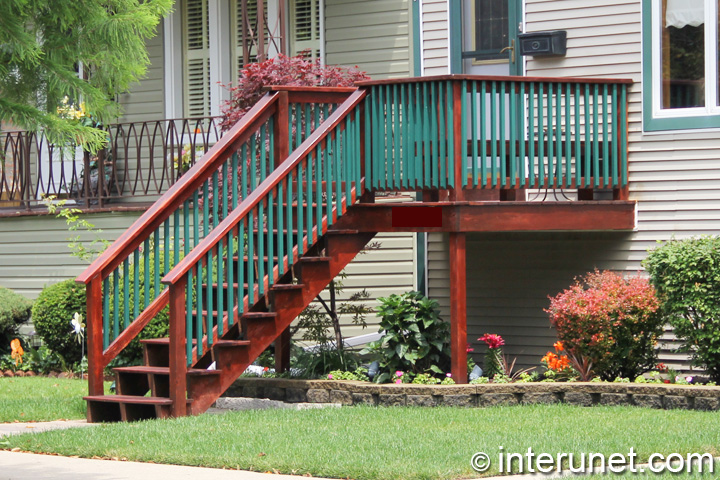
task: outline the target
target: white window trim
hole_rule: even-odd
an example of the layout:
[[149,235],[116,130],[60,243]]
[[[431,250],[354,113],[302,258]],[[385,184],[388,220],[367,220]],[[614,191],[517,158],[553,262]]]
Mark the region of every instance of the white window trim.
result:
[[[662,76],[661,67],[662,63],[661,14],[660,2],[653,2],[651,29],[652,67],[652,118],[677,118],[700,117],[720,114],[720,106],[718,106],[717,88],[705,88],[705,107],[679,108],[662,108]],[[717,1],[711,0],[705,0],[705,7],[705,69],[706,75],[705,84],[711,86],[718,85],[718,66],[713,59],[717,58],[718,48],[717,35],[718,19]]]

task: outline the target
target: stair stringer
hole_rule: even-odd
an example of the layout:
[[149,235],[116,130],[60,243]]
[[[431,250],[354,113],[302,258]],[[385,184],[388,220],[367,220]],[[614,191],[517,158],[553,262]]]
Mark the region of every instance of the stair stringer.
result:
[[303,287],[289,290],[270,288],[269,295],[265,293],[265,302],[276,315],[274,320],[260,320],[248,321],[244,333],[247,345],[223,345],[222,340],[212,347],[216,366],[220,374],[215,377],[207,377],[212,384],[205,382],[188,382],[188,398],[192,400],[189,410],[191,414],[199,414],[205,411],[224,393],[258,356],[270,346],[285,330],[292,322],[329,284],[355,257],[376,234],[376,232],[328,231],[324,236],[327,261],[303,261],[303,257],[296,263],[298,282]]

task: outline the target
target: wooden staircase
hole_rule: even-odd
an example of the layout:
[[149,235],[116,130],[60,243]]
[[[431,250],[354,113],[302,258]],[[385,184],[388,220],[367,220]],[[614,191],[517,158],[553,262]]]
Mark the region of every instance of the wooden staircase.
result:
[[[278,336],[285,331],[297,316],[362,249],[373,237],[374,233],[362,233],[351,230],[329,230],[278,283],[272,286],[267,294],[261,297],[249,312],[242,314],[240,321],[213,343],[211,348],[187,371],[187,413],[198,414],[208,409],[215,401]],[[117,395],[93,395],[85,397],[88,404],[88,422],[126,421],[170,417],[173,412],[170,394],[170,359],[169,338],[141,340],[144,350],[144,366],[114,368]],[[213,362],[215,369],[208,369]]]

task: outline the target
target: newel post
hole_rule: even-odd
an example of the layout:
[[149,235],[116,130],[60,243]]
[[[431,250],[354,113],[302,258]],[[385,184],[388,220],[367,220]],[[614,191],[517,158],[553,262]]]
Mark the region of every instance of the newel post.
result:
[[186,416],[187,412],[187,381],[186,377],[187,373],[186,342],[185,334],[186,326],[186,295],[187,277],[183,276],[177,283],[169,286],[170,295],[169,306],[169,365],[170,397],[173,403],[172,413],[174,417]]
[[86,302],[87,308],[86,312],[87,334],[88,362],[88,389],[91,396],[104,394],[103,371],[105,366],[103,360],[103,329],[102,286],[102,280],[99,276],[95,276],[86,287]]

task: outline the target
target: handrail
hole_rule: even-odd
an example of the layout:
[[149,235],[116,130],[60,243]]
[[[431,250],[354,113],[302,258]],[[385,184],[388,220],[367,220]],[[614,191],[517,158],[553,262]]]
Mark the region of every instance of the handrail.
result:
[[190,196],[207,177],[217,169],[217,162],[225,151],[235,145],[243,142],[236,137],[249,135],[248,131],[254,126],[263,122],[269,115],[267,110],[277,102],[279,94],[267,94],[225,135],[207,152],[204,161],[197,163],[136,221],[102,254],[76,278],[76,282],[87,284],[95,277],[118,266],[122,259],[139,246],[144,239],[145,234],[153,232],[161,222],[171,215],[173,207],[176,208]]
[[298,164],[311,151],[318,146],[321,142],[363,99],[368,93],[363,90],[356,90],[344,103],[339,106],[325,122],[292,153],[282,165],[278,168],[257,188],[199,244],[187,255],[169,272],[163,277],[162,282],[167,285],[174,285],[198,262],[211,250],[217,246],[218,241],[230,231],[243,218],[264,199],[266,195],[278,185]]
[[629,79],[605,78],[575,77],[545,77],[511,76],[475,75],[465,74],[450,74],[444,75],[417,77],[358,81],[357,86],[364,87],[380,85],[393,85],[397,84],[463,80],[472,81],[485,81],[531,83],[535,82],[552,83],[602,84],[620,84],[629,85],[633,84],[633,80]]

